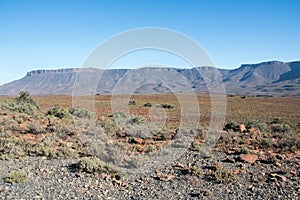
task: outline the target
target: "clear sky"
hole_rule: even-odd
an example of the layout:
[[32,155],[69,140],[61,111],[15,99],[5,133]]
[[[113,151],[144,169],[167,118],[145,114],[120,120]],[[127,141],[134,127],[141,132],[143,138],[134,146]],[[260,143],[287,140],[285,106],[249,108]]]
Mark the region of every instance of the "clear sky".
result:
[[[135,28],[150,27],[159,27],[171,29],[181,32],[194,39],[206,50],[217,66],[224,68],[237,68],[243,63],[254,63],[271,60],[291,61],[300,59],[300,1],[296,0],[196,0],[184,0],[180,1],[172,0],[94,0],[0,0],[0,84],[24,77],[26,72],[35,69],[51,69],[69,67],[79,67],[95,47],[109,37],[123,31]],[[147,56],[137,54],[114,63],[118,66],[129,68],[135,65],[150,62],[156,62],[174,66],[175,65],[184,66],[185,64],[180,59],[169,56],[153,53]]]

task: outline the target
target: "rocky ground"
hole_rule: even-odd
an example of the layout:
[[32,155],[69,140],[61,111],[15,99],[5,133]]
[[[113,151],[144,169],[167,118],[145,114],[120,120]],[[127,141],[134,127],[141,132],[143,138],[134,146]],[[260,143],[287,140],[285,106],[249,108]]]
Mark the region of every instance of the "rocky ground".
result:
[[[268,122],[252,120],[243,123],[227,122],[220,134],[216,135],[204,128],[182,132],[170,129],[155,131],[146,126],[148,121],[138,116],[130,118],[121,113],[116,113],[111,117],[94,120],[93,115],[87,111],[77,108],[66,109],[58,107],[51,108],[45,113],[40,112],[36,104],[27,93],[23,93],[13,101],[0,102],[0,199],[298,199],[300,192],[300,123],[292,124],[279,118],[275,118]],[[157,159],[158,162],[147,168],[147,172],[139,173],[135,170],[124,171],[110,165],[112,159],[122,164],[126,163],[150,166],[145,161],[143,155],[152,155],[174,144],[179,148],[183,143],[187,143],[182,154],[177,159],[167,163],[167,158],[174,155],[173,151],[162,159]],[[143,159],[135,161],[140,155]],[[121,151],[114,147],[123,147]],[[75,124],[73,118],[79,120]],[[109,161],[104,163],[100,159]]]
[[[259,160],[254,161],[249,158],[241,161],[241,156],[228,156],[227,154],[215,152],[213,158],[200,159],[198,153],[190,151],[179,159],[174,165],[165,167],[158,171],[141,174],[128,174],[120,181],[113,179],[109,176],[101,174],[92,174],[76,171],[71,167],[79,161],[76,159],[48,159],[44,157],[35,158],[31,157],[0,162],[0,199],[196,199],[200,198],[213,199],[298,199],[300,192],[299,156],[293,161],[287,161],[280,164],[266,164]],[[4,178],[12,171],[17,171],[20,170],[25,172],[28,176],[25,182],[13,184],[4,182]],[[229,170],[234,173],[217,179],[214,173],[219,166],[223,166],[221,170]],[[196,163],[194,172],[191,168],[192,163]]]

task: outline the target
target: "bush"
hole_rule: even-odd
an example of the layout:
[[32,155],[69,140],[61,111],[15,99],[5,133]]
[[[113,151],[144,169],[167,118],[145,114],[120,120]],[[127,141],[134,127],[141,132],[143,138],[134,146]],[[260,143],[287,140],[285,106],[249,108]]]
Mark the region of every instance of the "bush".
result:
[[12,172],[5,178],[4,179],[5,182],[14,184],[17,183],[21,183],[25,182],[25,181],[27,178],[27,174],[25,172],[19,171],[14,171]]
[[58,118],[60,119],[67,118],[67,119],[71,118],[71,115],[67,109],[56,107],[58,106],[56,106],[52,108],[47,111],[47,115],[49,116],[53,116]]
[[289,133],[291,129],[291,127],[287,124],[273,124],[272,127],[272,131],[275,133]]
[[131,105],[136,105],[136,102],[133,100],[131,100],[131,102],[130,100],[128,104]]
[[31,122],[28,126],[28,132],[32,134],[41,134],[46,133],[46,130],[37,122]]
[[230,122],[226,124],[224,129],[227,131],[229,130],[233,130],[236,129],[237,125],[235,122]]
[[29,92],[25,91],[21,91],[19,94],[19,96],[15,98],[15,99],[18,105],[19,104],[29,104],[34,106],[37,107],[37,104],[30,95]]
[[283,122],[282,118],[278,117],[276,117],[272,120],[272,124],[279,124],[283,123]]
[[257,128],[261,130],[262,131],[269,129],[267,128],[267,124],[263,122],[259,122],[258,120],[250,120],[246,122],[245,125],[247,129],[253,128]]
[[90,119],[94,117],[94,114],[92,112],[82,109],[78,107],[73,107],[75,108],[70,108],[69,111],[70,114],[76,117],[81,118],[86,118]]
[[145,104],[144,103],[144,107],[152,107],[154,105],[152,103],[148,102]]
[[161,107],[167,109],[173,109],[174,107],[174,105],[170,104],[161,104]]
[[214,171],[213,175],[215,178],[217,182],[227,184],[234,182],[236,179],[236,175],[231,171],[227,169],[224,169],[222,163],[215,163],[210,167],[212,167]]
[[133,124],[137,124],[138,125],[143,123],[144,121],[145,120],[141,117],[139,116],[136,116],[132,117],[129,121],[129,123],[133,125]]
[[11,102],[7,101],[4,101],[0,103],[0,107],[2,111],[10,111],[14,112],[23,113],[30,115],[34,114],[38,109],[38,108],[34,103],[32,104],[25,101],[19,101],[16,103]]
[[89,173],[109,173],[113,179],[120,180],[124,177],[124,173],[115,169],[112,167],[105,164],[97,158],[95,157],[85,157],[80,160],[78,165],[80,170]]
[[79,169],[85,172],[90,173],[98,172],[102,167],[101,162],[98,158],[94,157],[85,157],[81,159],[79,163]]

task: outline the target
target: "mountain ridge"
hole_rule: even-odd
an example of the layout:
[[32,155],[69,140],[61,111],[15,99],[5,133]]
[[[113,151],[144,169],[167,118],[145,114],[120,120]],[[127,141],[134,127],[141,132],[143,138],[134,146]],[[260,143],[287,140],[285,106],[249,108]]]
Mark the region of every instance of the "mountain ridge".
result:
[[[231,94],[269,96],[295,96],[300,97],[300,61],[285,62],[277,61],[268,61],[255,64],[242,64],[239,68],[233,69],[224,69],[207,66],[190,68],[156,67],[147,67],[136,69],[109,69],[105,70],[96,68],[69,68],[50,70],[44,70],[42,69],[29,71],[26,76],[22,78],[0,86],[0,95],[15,95],[24,89],[34,95],[55,95],[60,94],[69,95],[73,94],[74,85],[78,79],[78,74],[84,75],[87,81],[95,81],[98,75],[102,77],[97,84],[96,91],[92,90],[86,90],[90,93],[108,94],[119,91],[125,93],[147,93],[192,92],[208,92],[207,85],[207,81],[214,82],[222,79],[227,94]],[[82,90],[86,89],[82,86]]]

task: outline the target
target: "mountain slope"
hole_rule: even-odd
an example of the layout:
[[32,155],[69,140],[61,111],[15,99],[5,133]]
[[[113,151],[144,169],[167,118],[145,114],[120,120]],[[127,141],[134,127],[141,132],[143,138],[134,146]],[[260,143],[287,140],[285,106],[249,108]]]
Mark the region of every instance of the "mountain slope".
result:
[[[218,88],[217,80],[222,80],[228,94],[257,95],[288,96],[300,96],[300,61],[290,62],[271,61],[257,64],[244,64],[240,67],[232,70],[218,69],[211,67],[199,67],[190,69],[174,68],[162,68],[150,67],[138,69],[115,69],[103,70],[91,68],[85,68],[83,69],[75,68],[55,70],[38,70],[30,72],[23,78],[4,85],[0,86],[0,95],[15,95],[24,90],[36,95],[57,94],[61,94],[72,95],[75,83],[77,95],[99,93],[103,94],[108,93],[158,93],[181,92],[189,92],[193,91],[200,92],[208,92],[207,83],[212,87]],[[91,87],[94,83],[95,88]]]

